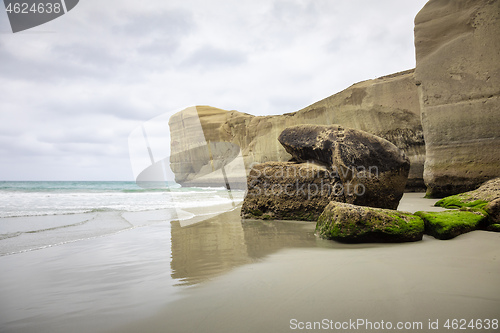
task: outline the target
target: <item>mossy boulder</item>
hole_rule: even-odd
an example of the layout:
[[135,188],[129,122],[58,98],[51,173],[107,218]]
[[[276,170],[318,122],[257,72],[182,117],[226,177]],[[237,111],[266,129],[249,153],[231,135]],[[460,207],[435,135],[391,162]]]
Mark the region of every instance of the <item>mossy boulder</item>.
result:
[[320,236],[325,238],[347,243],[380,242],[402,242],[417,241],[422,239],[424,231],[424,223],[420,217],[407,213],[393,210],[359,206],[332,201],[324,210],[318,220],[316,227],[316,233]]
[[436,202],[434,206],[439,206],[445,208],[452,209],[456,209],[464,207],[484,208],[488,203],[487,201],[479,200],[473,200],[470,195],[462,194],[458,194],[460,195],[455,195],[444,198]]
[[430,235],[438,239],[445,240],[454,238],[462,234],[486,227],[487,215],[483,210],[475,208],[463,208],[460,210],[456,210],[440,212],[427,212],[419,211],[414,214],[422,218],[425,224],[425,233]]
[[[499,229],[496,225],[500,224],[500,178],[496,178],[482,184],[478,189],[460,194],[447,197],[436,202],[435,206],[439,206],[451,209],[459,209],[462,211],[476,212],[476,214],[488,215],[487,221],[486,219],[481,220],[481,228],[491,231],[498,231]],[[467,216],[463,214],[458,214],[462,216]]]
[[467,207],[484,208],[488,203],[500,198],[500,178],[496,178],[482,184],[478,189],[471,191],[447,197],[444,198],[436,202],[435,206],[454,209],[463,207]]

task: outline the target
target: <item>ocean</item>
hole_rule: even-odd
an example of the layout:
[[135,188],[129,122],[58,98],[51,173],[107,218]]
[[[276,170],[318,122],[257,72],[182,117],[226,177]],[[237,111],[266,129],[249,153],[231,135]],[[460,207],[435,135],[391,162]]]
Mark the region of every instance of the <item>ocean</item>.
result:
[[174,220],[189,220],[197,217],[226,211],[241,201],[244,195],[244,191],[234,191],[230,193],[224,188],[185,188],[173,183],[145,189],[140,187],[134,182],[121,181],[107,182],[85,181],[1,181],[0,186],[0,256],[39,249],[45,247],[101,236],[147,225]]
[[[186,242],[198,242],[197,237],[188,235],[202,222],[228,211],[238,215],[237,209],[244,197],[244,191],[228,191],[224,188],[197,187],[189,188],[171,184],[143,189],[133,182],[31,181],[2,181],[0,185],[0,332],[73,332],[104,331],[114,325],[146,316],[177,298],[180,291],[194,284],[182,263],[187,253],[197,253],[183,247]],[[198,238],[221,237],[220,233],[233,233],[235,228],[226,226],[222,229],[205,230]],[[224,269],[227,264],[223,261],[210,264],[211,272]],[[173,232],[176,236],[175,244],[180,250],[176,264],[173,258]],[[194,254],[188,261],[193,261],[198,255]],[[210,258],[204,264],[210,263]]]

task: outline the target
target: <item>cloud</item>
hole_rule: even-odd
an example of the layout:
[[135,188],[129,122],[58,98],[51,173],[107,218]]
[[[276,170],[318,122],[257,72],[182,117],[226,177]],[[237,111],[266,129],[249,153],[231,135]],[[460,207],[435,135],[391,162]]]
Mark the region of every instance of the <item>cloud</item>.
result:
[[191,13],[185,10],[177,9],[170,9],[172,10],[157,11],[150,13],[142,12],[136,13],[126,17],[119,23],[113,27],[112,31],[122,34],[129,36],[127,37],[133,36],[141,38],[152,35],[170,35],[181,36],[189,34],[194,30],[196,26]]
[[85,0],[64,16],[29,31],[11,34],[4,13],[0,17],[0,65],[0,163],[0,179],[132,179],[127,152],[127,135],[143,122],[163,113],[202,104],[260,115],[277,114],[295,111],[337,92],[356,82],[414,67],[413,18],[426,1],[372,0],[275,0],[208,1],[194,0],[150,1],[139,3],[129,0]]
[[181,65],[188,68],[197,67],[203,70],[212,70],[221,67],[241,65],[247,61],[245,54],[236,50],[222,49],[209,45],[204,45],[193,52]]

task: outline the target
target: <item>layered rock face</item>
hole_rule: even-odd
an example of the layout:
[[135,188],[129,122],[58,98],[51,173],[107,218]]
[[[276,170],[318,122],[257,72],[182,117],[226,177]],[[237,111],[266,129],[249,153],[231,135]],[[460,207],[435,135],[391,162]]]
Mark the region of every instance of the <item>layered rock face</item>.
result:
[[[386,139],[404,151],[410,160],[411,167],[408,179],[408,188],[423,188],[423,169],[425,154],[425,149],[420,117],[420,108],[413,70],[412,70],[358,83],[338,93],[296,112],[275,116],[254,116],[236,111],[228,111],[206,106],[196,106],[201,126],[208,142],[229,142],[239,147],[248,171],[252,164],[273,161],[287,162],[292,157],[276,139],[285,128],[300,124],[314,124],[325,125],[338,124],[350,128],[362,130]],[[170,122],[172,145],[182,145],[181,141],[197,141],[196,137],[190,138],[178,134],[190,132],[180,130],[184,125],[182,112],[174,116]],[[199,171],[184,168],[175,173],[177,179],[190,179],[196,177]],[[189,156],[182,154],[174,163],[181,163]]]
[[416,69],[415,76],[419,89],[423,127],[426,144],[426,154],[424,178],[428,188],[428,195],[436,197],[444,196],[472,190],[488,179],[500,176],[500,5],[500,1],[482,0],[430,0],[418,14],[415,20]]

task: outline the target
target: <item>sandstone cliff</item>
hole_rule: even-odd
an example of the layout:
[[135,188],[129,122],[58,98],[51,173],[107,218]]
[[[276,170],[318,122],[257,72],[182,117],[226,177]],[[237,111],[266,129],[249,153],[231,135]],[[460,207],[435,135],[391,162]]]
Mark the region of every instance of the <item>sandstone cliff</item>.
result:
[[438,197],[472,190],[488,179],[500,176],[500,0],[430,0],[415,18],[416,71],[415,76],[419,89],[423,127],[426,144],[426,156],[424,176],[429,195]]
[[[247,169],[255,162],[260,163],[270,161],[289,161],[291,157],[277,140],[278,136],[285,128],[300,124],[316,124],[325,125],[338,124],[350,128],[363,130],[386,139],[405,151],[411,162],[411,166],[408,183],[409,188],[423,188],[422,178],[425,150],[420,117],[420,107],[413,69],[380,78],[361,82],[296,112],[275,116],[254,116],[236,111],[228,111],[206,106],[196,107],[202,129],[207,142],[228,142],[240,147]],[[199,140],[199,138],[179,134],[180,130],[185,124],[182,120],[193,116],[180,112],[171,118],[172,153],[183,151],[173,146],[183,146],[182,142]],[[203,168],[201,164],[197,170],[176,170],[176,179],[181,182],[192,178]],[[184,160],[196,158],[182,153],[170,162],[180,163]],[[196,136],[195,131],[186,131]]]

